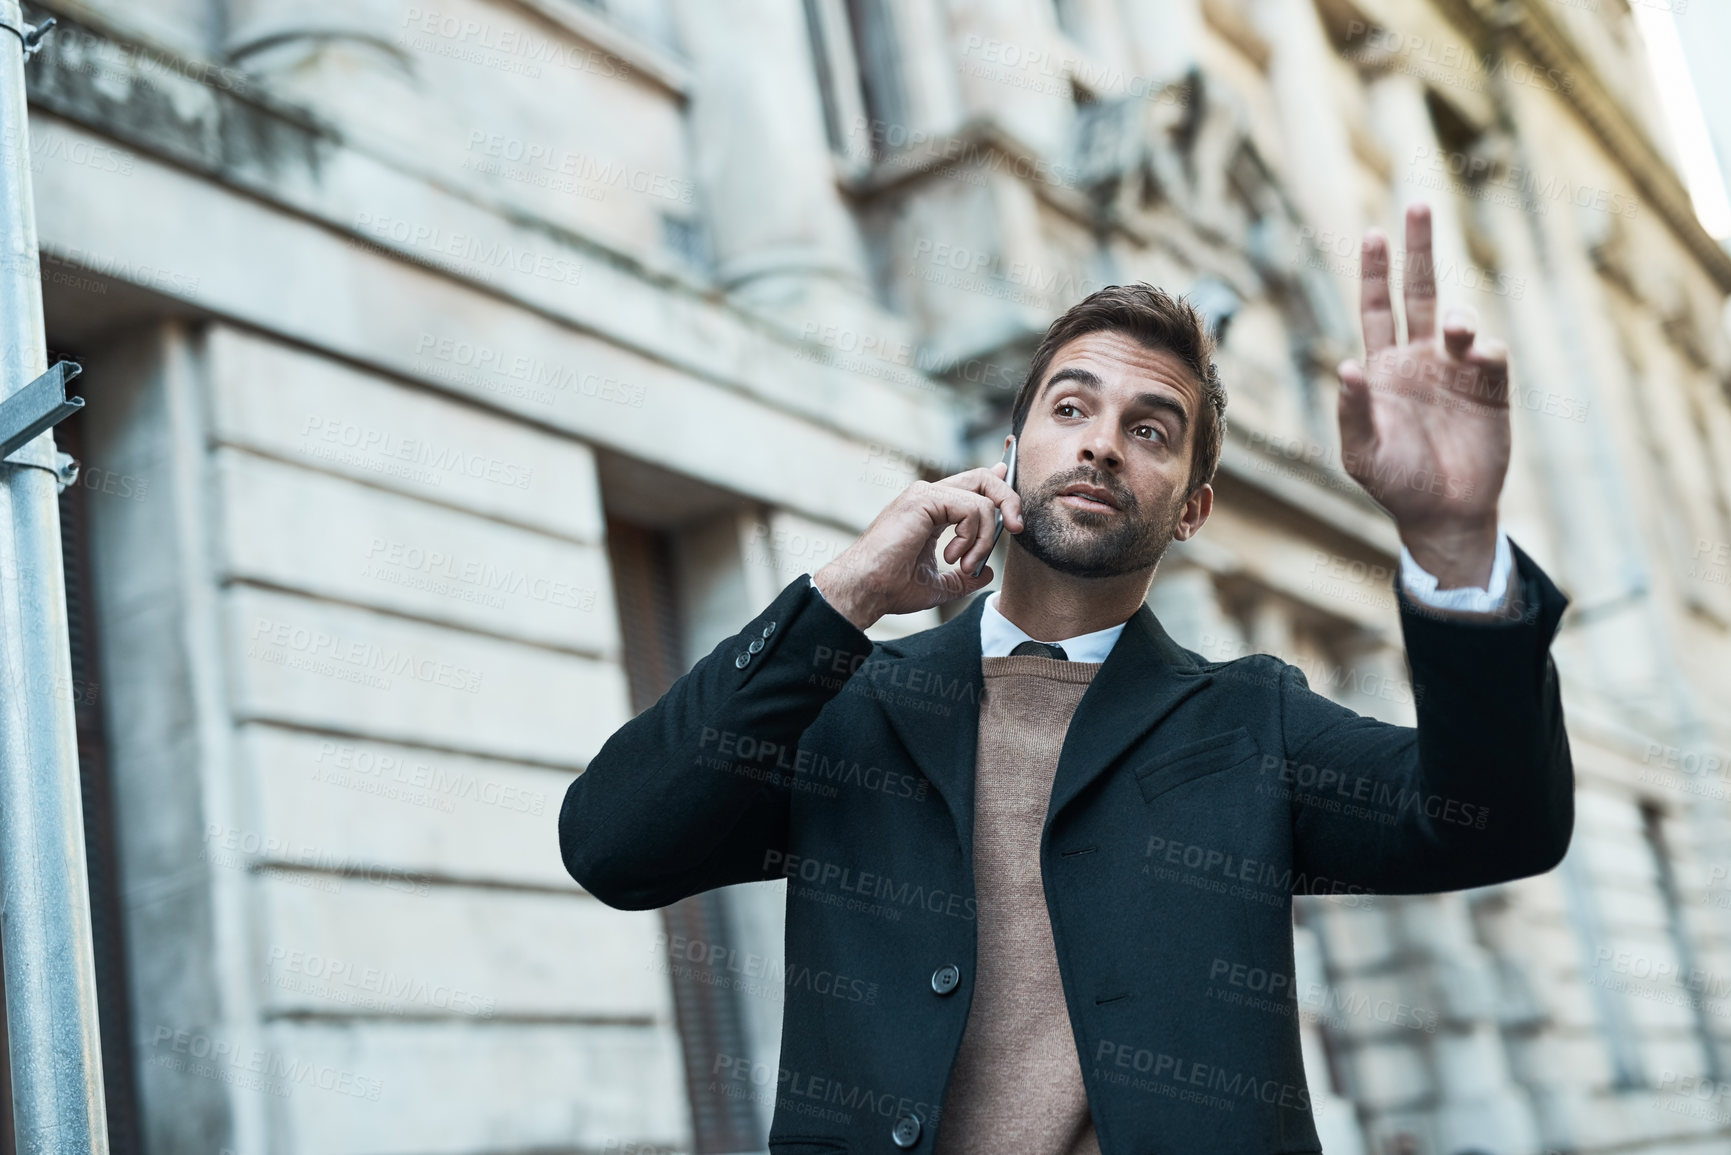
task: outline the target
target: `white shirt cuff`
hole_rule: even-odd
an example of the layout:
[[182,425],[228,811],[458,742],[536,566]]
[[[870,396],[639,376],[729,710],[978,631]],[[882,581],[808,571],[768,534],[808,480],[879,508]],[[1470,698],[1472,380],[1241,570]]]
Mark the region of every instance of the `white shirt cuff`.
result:
[[1465,587],[1437,590],[1438,579],[1419,565],[1403,544],[1400,555],[1400,579],[1405,592],[1416,601],[1437,609],[1487,613],[1501,610],[1507,601],[1510,570],[1513,565],[1511,548],[1506,534],[1499,526],[1492,570],[1486,588]]
[[823,600],[827,603],[827,600],[822,593],[821,589],[815,586],[815,579],[813,575],[808,572],[802,575],[807,579],[808,584],[815,593]]

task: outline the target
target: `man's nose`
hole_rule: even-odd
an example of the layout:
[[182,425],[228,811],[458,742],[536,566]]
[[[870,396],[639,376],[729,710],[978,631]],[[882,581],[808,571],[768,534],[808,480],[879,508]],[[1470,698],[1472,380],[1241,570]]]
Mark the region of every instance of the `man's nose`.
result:
[[1083,460],[1108,469],[1116,469],[1122,464],[1123,458],[1121,449],[1113,438],[1102,435],[1096,435],[1084,444],[1081,451]]

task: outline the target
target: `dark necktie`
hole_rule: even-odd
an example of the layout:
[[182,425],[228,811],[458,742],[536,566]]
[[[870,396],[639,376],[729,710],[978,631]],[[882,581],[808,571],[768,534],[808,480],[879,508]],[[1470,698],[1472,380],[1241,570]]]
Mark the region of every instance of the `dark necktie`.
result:
[[1030,656],[1043,657],[1059,660],[1068,660],[1067,655],[1061,646],[1057,644],[1049,644],[1031,640],[1026,640],[1016,645],[1011,652],[1011,656]]

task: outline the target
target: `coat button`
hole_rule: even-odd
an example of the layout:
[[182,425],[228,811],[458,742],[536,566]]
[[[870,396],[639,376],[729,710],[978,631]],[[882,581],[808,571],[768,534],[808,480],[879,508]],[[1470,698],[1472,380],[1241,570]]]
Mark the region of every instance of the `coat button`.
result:
[[921,1121],[915,1116],[910,1114],[898,1120],[892,1130],[892,1140],[898,1147],[905,1148],[913,1147],[917,1142],[921,1133]]
[[941,996],[947,995],[953,992],[959,984],[960,974],[959,968],[953,964],[946,964],[933,972],[931,979],[931,985],[934,992]]
[[771,636],[777,627],[777,623],[772,620],[765,625],[762,630],[762,635],[765,639]]
[[735,661],[736,668],[744,669],[750,660],[750,654],[746,651],[742,651],[737,654]]
[[762,638],[752,639],[748,647],[749,653],[759,653],[764,647],[764,642]]

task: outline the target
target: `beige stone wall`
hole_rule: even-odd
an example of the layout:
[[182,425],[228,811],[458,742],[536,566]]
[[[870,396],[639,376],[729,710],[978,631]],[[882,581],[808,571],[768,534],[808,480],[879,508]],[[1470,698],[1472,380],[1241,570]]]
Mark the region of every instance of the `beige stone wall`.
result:
[[[1298,942],[1306,1063],[1329,1153],[1711,1152],[1731,1141],[1731,680],[1730,256],[1695,224],[1624,0],[1159,0],[885,0],[882,51],[857,42],[842,0],[60,1],[58,39],[32,65],[32,143],[51,342],[85,361],[89,468],[142,483],[91,501],[144,1150],[166,1153],[690,1150],[693,1128],[658,917],[605,910],[563,874],[552,825],[564,787],[630,710],[605,518],[624,517],[674,534],[688,658],[702,654],[796,575],[821,569],[907,482],[994,460],[1030,347],[1053,316],[1098,285],[1139,278],[1232,305],[1221,361],[1232,421],[1211,524],[1165,561],[1150,600],[1175,637],[1216,659],[1266,649],[1302,666],[1312,685],[1367,715],[1413,719],[1392,589],[1398,539],[1338,465],[1333,367],[1357,347],[1357,240],[1419,198],[1435,208],[1442,296],[1471,306],[1513,347],[1515,448],[1503,523],[1574,600],[1555,645],[1580,785],[1571,855],[1552,875],[1464,895],[1299,904]],[[780,890],[768,883],[729,894],[736,949],[779,958]],[[749,1061],[774,1067],[781,1002],[759,983],[736,991]],[[937,612],[875,627],[884,638],[936,624]]]

